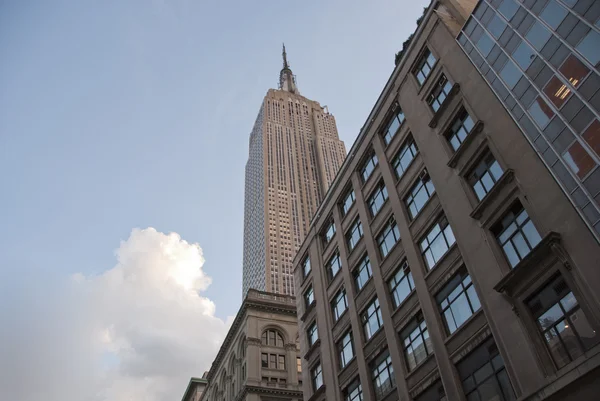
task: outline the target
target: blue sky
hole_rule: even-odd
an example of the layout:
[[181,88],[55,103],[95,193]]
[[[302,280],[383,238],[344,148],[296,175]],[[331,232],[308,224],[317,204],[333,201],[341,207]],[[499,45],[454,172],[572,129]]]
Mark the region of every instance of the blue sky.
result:
[[2,223],[0,246],[3,257],[0,277],[3,303],[15,306],[17,312],[35,302],[30,293],[42,293],[49,299],[62,281],[78,272],[89,278],[108,272],[117,264],[116,251],[136,228],[154,227],[158,233],[178,233],[184,241],[201,245],[206,261],[202,269],[213,281],[201,294],[216,304],[215,316],[224,319],[236,313],[241,299],[244,168],[247,158],[248,136],[266,90],[276,86],[281,65],[281,43],[285,41],[289,60],[302,94],[323,104],[336,116],[340,135],[349,150],[394,66],[394,55],[411,32],[427,1],[322,1],[318,2],[150,0],[142,1],[31,1],[0,1],[0,171]]

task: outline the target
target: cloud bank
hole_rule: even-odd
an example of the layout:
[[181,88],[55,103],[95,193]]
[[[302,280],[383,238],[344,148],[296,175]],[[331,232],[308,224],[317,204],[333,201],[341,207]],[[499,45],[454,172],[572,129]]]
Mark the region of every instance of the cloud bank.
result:
[[212,281],[202,270],[204,260],[200,246],[186,242],[176,233],[164,234],[148,228],[133,230],[129,238],[122,242],[116,253],[117,265],[101,274],[93,276],[75,275],[64,282],[48,281],[41,284],[27,276],[18,281],[16,294],[0,312],[0,399],[26,401],[43,399],[51,401],[162,401],[180,399],[190,376],[198,376],[208,369],[228,328],[228,324],[214,315],[215,305],[208,299],[200,295]]

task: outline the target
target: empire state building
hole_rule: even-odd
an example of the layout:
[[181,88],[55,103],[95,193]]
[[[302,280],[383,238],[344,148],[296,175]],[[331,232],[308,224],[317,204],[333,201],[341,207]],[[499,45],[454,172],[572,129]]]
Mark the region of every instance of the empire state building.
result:
[[300,95],[294,75],[288,63],[284,45],[283,50],[283,67],[280,73],[279,89],[269,89],[262,103],[249,139],[249,156],[245,170],[244,241],[243,266],[243,297],[250,288],[282,294],[294,295],[293,270],[292,261],[306,234],[312,217],[336,175],[346,156],[345,145],[339,138],[334,116],[317,102]]

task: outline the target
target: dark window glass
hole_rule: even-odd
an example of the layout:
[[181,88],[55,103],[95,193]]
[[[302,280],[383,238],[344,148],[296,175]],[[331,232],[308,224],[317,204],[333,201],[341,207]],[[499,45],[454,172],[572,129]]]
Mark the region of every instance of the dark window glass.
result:
[[361,318],[365,339],[368,340],[380,329],[383,324],[379,301],[376,297],[367,307],[361,314]]
[[334,278],[339,272],[341,269],[341,262],[339,254],[339,253],[336,249],[336,251],[326,264],[326,267],[328,274],[330,280]]
[[359,266],[355,269],[353,273],[357,290],[360,291],[364,286],[367,281],[368,281],[372,274],[370,262],[369,258],[366,254],[359,264]]
[[524,71],[530,66],[535,56],[533,49],[523,40],[515,50],[513,54],[513,57],[520,66]]
[[435,192],[435,189],[429,175],[423,172],[411,189],[404,201],[409,213],[411,220],[415,218]]
[[372,371],[373,383],[375,394],[375,398],[379,400],[383,399],[395,386],[394,370],[392,364],[391,357],[388,351],[385,351],[384,353],[377,357],[372,366]]
[[377,241],[382,258],[384,258],[388,255],[391,250],[400,239],[400,233],[395,221],[392,217],[384,228],[377,237]]
[[586,316],[580,308],[577,300],[560,274],[547,284],[526,303],[530,309],[546,342],[547,347],[558,368],[562,367],[578,357],[598,342],[598,337],[595,331],[591,326]]
[[307,331],[309,346],[311,346],[315,344],[319,337],[318,336],[317,323],[313,322],[309,327]]
[[598,156],[600,156],[600,121],[594,120],[588,128],[584,132],[582,136],[588,145],[595,151]]
[[414,159],[418,151],[416,146],[412,137],[409,137],[407,141],[403,145],[398,152],[394,158],[392,162],[397,177],[400,178]]
[[307,277],[311,270],[310,258],[307,256],[302,263],[303,275],[305,277]]
[[[429,387],[416,397],[413,401],[448,401],[443,386],[439,380],[437,382]],[[470,399],[467,401],[475,401]]]
[[280,370],[284,370],[286,369],[285,362],[285,355],[278,355],[278,369]]
[[361,169],[361,174],[363,181],[367,181],[369,177],[370,177],[378,163],[378,161],[377,156],[373,152],[370,157],[366,160]]
[[423,256],[429,269],[433,268],[438,261],[444,256],[451,246],[456,242],[452,230],[445,217],[443,217],[433,226],[421,241],[420,245]]
[[499,5],[498,10],[498,11],[504,15],[507,20],[509,20],[514,16],[517,11],[519,7],[517,3],[513,0],[503,0],[501,4]]
[[541,129],[544,129],[548,124],[551,119],[554,115],[554,113],[548,105],[542,98],[538,96],[529,107],[528,110],[530,114],[533,119]]
[[269,364],[269,368],[272,369],[277,369],[277,355],[273,354],[270,354]]
[[430,93],[427,98],[427,102],[434,111],[438,111],[441,106],[447,97],[450,92],[452,88],[452,84],[448,80],[443,73]]
[[546,6],[540,15],[540,18],[546,22],[550,26],[551,26],[555,31],[568,13],[566,9],[558,4],[555,0],[549,0]]
[[494,45],[493,41],[492,40],[488,35],[484,33],[481,36],[477,42],[476,45],[483,57],[487,57],[492,49]]
[[455,152],[464,141],[468,134],[470,133],[474,126],[473,120],[467,112],[466,110],[462,109],[455,118],[450,128],[446,134],[446,137]]
[[341,290],[337,292],[332,301],[332,309],[334,321],[335,323],[340,318],[347,309],[348,305],[347,300],[345,289],[342,288]]
[[516,203],[502,218],[492,229],[492,230],[504,252],[511,266],[515,267],[524,257],[528,255],[531,251],[541,240],[540,235],[531,221],[526,211],[520,203]]
[[407,298],[415,287],[412,275],[407,261],[403,261],[398,269],[388,283],[392,296],[392,300],[394,308],[398,308],[403,301]]
[[308,287],[308,288],[304,294],[305,306],[308,307],[315,301],[314,298],[314,293],[312,285]]
[[378,213],[385,202],[388,198],[387,190],[383,182],[380,182],[368,199],[368,203],[371,214],[374,217]]
[[320,362],[311,370],[311,378],[312,382],[313,390],[315,393],[323,384],[322,368]]
[[544,92],[551,101],[559,108],[564,104],[568,97],[571,93],[571,89],[557,77],[553,76],[544,88]]
[[323,237],[326,244],[328,244],[333,238],[336,232],[335,224],[334,223],[333,219],[331,219],[328,224],[325,230],[324,231]]
[[422,316],[420,314],[410,322],[407,327],[403,329],[400,335],[403,345],[404,354],[408,370],[411,371],[418,365],[426,359],[428,355],[432,353],[433,349],[426,324]]
[[346,235],[346,241],[350,252],[352,251],[363,236],[363,232],[362,225],[358,217],[353,223]]
[[480,201],[488,194],[502,175],[503,171],[499,164],[491,153],[488,153],[479,163],[469,175],[468,177],[468,181]]
[[576,141],[570,145],[564,153],[563,158],[571,170],[582,180],[593,170],[596,165],[596,163],[590,155],[578,141]]
[[430,49],[425,49],[415,68],[414,73],[420,85],[422,85],[425,81],[431,72],[437,60],[429,50]]
[[588,74],[590,71],[577,57],[572,54],[567,57],[567,58],[559,70],[568,81],[576,88],[578,88],[583,80]]
[[266,353],[262,353],[261,356],[261,367],[264,368],[268,368],[268,354]]
[[450,335],[460,327],[481,307],[478,297],[466,269],[462,268],[444,287],[436,296],[436,299],[440,308]]
[[502,69],[500,71],[500,76],[507,86],[508,88],[512,90],[522,76],[521,72],[513,62],[509,59]]
[[342,338],[337,345],[338,347],[338,351],[340,359],[340,367],[343,368],[354,358],[353,340],[351,331],[348,331]]
[[352,382],[346,389],[344,392],[344,401],[363,401],[363,396],[362,387],[360,382],[358,378]]
[[593,65],[597,65],[600,61],[600,35],[596,31],[592,29],[588,33],[575,48]]
[[384,128],[383,138],[386,145],[389,144],[397,132],[403,122],[405,118],[403,113],[401,109],[397,107],[392,116],[385,129]]
[[489,338],[457,364],[457,368],[467,400],[496,401],[511,401],[515,399],[514,392],[507,375],[504,363],[494,342],[493,338]]
[[284,345],[283,340],[283,336],[276,330],[270,329],[272,330],[265,330],[262,334],[261,339],[261,343],[262,345],[266,345],[274,347],[283,347]]
[[355,194],[353,189],[350,189],[350,190],[346,195],[343,201],[342,206],[342,215],[345,216],[348,212],[354,203],[355,199]]
[[525,36],[526,39],[540,52],[544,46],[551,36],[551,32],[546,28],[538,21],[535,22]]
[[506,23],[497,16],[495,14],[487,26],[489,31],[496,39],[499,39],[506,27]]

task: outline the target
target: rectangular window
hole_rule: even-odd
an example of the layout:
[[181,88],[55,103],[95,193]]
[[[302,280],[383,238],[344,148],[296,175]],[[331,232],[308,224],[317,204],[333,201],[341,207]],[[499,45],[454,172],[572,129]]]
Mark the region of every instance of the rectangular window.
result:
[[268,368],[268,354],[266,353],[262,353],[261,356],[261,367],[264,368]]
[[561,368],[581,355],[599,341],[598,335],[579,306],[578,302],[561,275],[555,277],[548,283],[535,295],[526,302],[528,306],[546,343],[548,350],[557,366]]
[[450,335],[453,333],[471,316],[482,307],[481,306],[470,277],[465,268],[463,267],[443,288],[436,296],[436,300],[440,308]]
[[365,340],[369,340],[381,327],[383,323],[379,302],[376,297],[361,314],[361,318],[365,337]]
[[426,171],[424,171],[410,190],[404,201],[409,213],[411,219],[414,219],[422,209],[435,192],[435,189],[431,180]]
[[405,172],[414,159],[418,151],[418,150],[411,135],[407,140],[402,146],[394,158],[392,162],[397,178],[400,178]]
[[356,218],[349,230],[346,234],[346,240],[349,252],[352,251],[363,236],[363,232],[362,225],[359,218]]
[[326,265],[326,269],[328,274],[329,280],[332,280],[338,274],[341,269],[341,263],[340,259],[339,252],[336,250],[332,257],[329,259]]
[[311,271],[311,268],[310,259],[308,256],[303,260],[302,265],[303,276],[306,278]]
[[452,84],[443,73],[441,76],[427,98],[427,104],[431,107],[434,112],[437,112],[446,99],[450,92],[452,88]]
[[269,368],[272,369],[277,369],[277,355],[273,354],[270,354],[269,357],[270,357]]
[[360,291],[364,286],[371,276],[372,274],[370,262],[368,255],[365,255],[353,273],[354,278],[357,290]]
[[383,134],[384,144],[388,145],[396,134],[403,122],[405,118],[403,113],[401,109],[396,105],[396,110],[394,110],[393,115],[388,123],[385,128]]
[[491,153],[489,151],[468,176],[468,181],[480,201],[490,192],[502,175],[503,171],[499,164]]
[[362,388],[360,381],[357,377],[345,390],[344,393],[344,401],[363,401],[363,397]]
[[336,232],[335,224],[334,223],[333,219],[331,219],[323,232],[323,236],[325,244],[327,244],[333,239]]
[[528,255],[531,251],[541,240],[540,236],[521,203],[517,202],[511,208],[492,229],[493,234],[495,235],[507,258],[511,266],[514,267],[524,258]]
[[392,295],[392,299],[394,308],[398,308],[403,301],[407,298],[415,287],[412,275],[407,261],[406,260],[401,263],[401,265],[390,280],[388,284]]
[[388,198],[387,190],[382,180],[377,186],[369,197],[368,199],[368,203],[371,214],[372,217],[376,216]]
[[313,389],[314,393],[315,392],[323,385],[322,368],[320,362],[311,370],[311,377]]
[[347,298],[346,293],[344,288],[337,292],[333,299],[331,304],[333,313],[334,322],[337,322],[342,315],[347,309],[348,305],[347,302]]
[[392,217],[384,228],[377,237],[377,241],[382,258],[385,258],[400,239],[400,233],[395,221],[393,217]]
[[301,357],[297,357],[297,373],[300,374],[302,373],[302,364]]
[[343,201],[341,205],[342,215],[345,216],[348,212],[354,203],[355,199],[355,194],[353,189],[350,189],[348,193],[345,196]]
[[383,399],[395,386],[395,380],[391,357],[386,349],[386,351],[377,357],[372,366],[372,371],[373,383],[375,394],[375,398],[379,400]]
[[404,354],[409,372],[411,371],[418,365],[426,359],[428,355],[432,353],[433,350],[427,327],[421,314],[414,318],[400,334],[403,344]]
[[286,369],[285,362],[285,355],[278,355],[278,369],[280,370],[284,370]]
[[456,151],[464,141],[473,128],[474,124],[473,120],[465,109],[461,109],[455,118],[453,122],[445,136],[450,144],[454,151]]
[[446,253],[455,242],[455,238],[453,234],[452,230],[445,217],[442,217],[429,231],[421,241],[420,245],[423,256],[429,269],[432,269],[435,265]]
[[462,383],[463,390],[468,400],[485,400],[510,401],[515,400],[514,392],[506,371],[505,366],[492,337],[480,345],[456,365],[457,370]]
[[319,337],[318,336],[317,324],[318,323],[314,322],[309,327],[307,331],[309,346],[311,346],[315,344]]
[[315,300],[314,297],[314,293],[312,285],[308,287],[308,288],[304,294],[305,305],[306,307],[307,308],[311,306]]
[[342,338],[337,345],[340,358],[340,367],[343,369],[354,357],[353,340],[351,331],[348,331]]
[[370,156],[368,158],[363,164],[360,170],[361,175],[364,182],[366,182],[373,172],[378,163],[378,159],[375,153],[373,151]]
[[413,72],[418,81],[421,86],[430,74],[434,67],[437,61],[434,55],[426,48],[420,58]]

